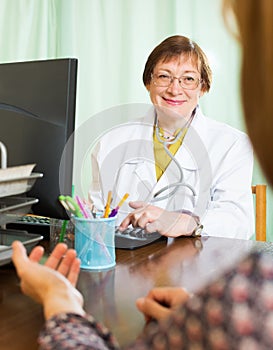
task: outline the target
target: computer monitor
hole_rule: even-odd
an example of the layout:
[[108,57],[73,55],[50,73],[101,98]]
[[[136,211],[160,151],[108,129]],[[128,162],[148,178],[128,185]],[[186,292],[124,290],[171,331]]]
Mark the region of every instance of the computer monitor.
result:
[[[33,214],[56,218],[67,219],[68,215],[57,199],[60,194],[71,194],[72,189],[73,159],[73,142],[69,142],[70,147],[66,152],[65,161],[61,158],[67,141],[74,130],[75,121],[77,67],[77,59],[62,59],[42,60],[0,64],[0,139],[7,148],[7,160],[8,166],[36,163],[35,172],[43,173],[43,178],[37,180],[27,196],[39,199],[39,203],[32,206]],[[65,173],[61,189],[59,183],[59,170],[61,159],[64,167],[62,173]]]

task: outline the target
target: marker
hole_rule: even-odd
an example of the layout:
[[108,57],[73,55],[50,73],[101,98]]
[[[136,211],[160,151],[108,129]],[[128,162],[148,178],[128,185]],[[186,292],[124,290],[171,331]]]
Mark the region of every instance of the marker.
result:
[[129,194],[127,193],[126,193],[121,200],[116,208],[113,209],[110,214],[109,217],[113,217],[117,215],[119,209],[127,198],[128,198]]

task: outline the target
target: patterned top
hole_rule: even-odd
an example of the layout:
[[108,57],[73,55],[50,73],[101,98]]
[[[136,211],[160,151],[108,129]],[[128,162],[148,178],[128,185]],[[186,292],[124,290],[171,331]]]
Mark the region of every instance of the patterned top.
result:
[[[273,340],[273,261],[272,256],[266,254],[252,253],[239,264],[239,265],[208,286],[201,292],[193,297],[164,323],[151,322],[136,341],[125,349],[136,349],[140,350],[149,349],[165,349],[178,350],[182,349],[197,350],[206,349],[225,350],[229,349],[244,350],[267,349],[272,348]],[[79,350],[86,349],[119,349],[117,342],[108,330],[89,316],[85,318],[74,314],[60,314],[47,321],[44,328],[41,332],[39,339],[40,349],[75,349]]]

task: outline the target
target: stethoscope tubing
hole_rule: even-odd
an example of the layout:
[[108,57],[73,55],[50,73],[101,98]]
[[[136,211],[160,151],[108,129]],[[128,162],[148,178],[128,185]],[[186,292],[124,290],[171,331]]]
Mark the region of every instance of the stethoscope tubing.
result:
[[[152,200],[151,198],[150,202],[153,203],[167,199],[174,195],[177,191],[179,186],[180,187],[185,187],[189,189],[193,194],[193,196],[196,196],[196,192],[195,190],[190,184],[186,184],[184,181],[184,176],[182,168],[177,160],[169,150],[168,147],[169,146],[177,142],[177,141],[181,136],[184,131],[189,128],[195,114],[195,110],[194,110],[189,120],[186,124],[180,131],[173,140],[169,141],[163,141],[160,137],[159,132],[158,119],[156,114],[155,117],[155,132],[157,139],[163,146],[165,151],[171,159],[176,165],[180,174],[180,177],[178,182],[168,185],[162,188],[154,194]],[[164,196],[158,198],[158,197],[161,193],[166,191],[170,189],[171,187],[175,188],[170,192]]]

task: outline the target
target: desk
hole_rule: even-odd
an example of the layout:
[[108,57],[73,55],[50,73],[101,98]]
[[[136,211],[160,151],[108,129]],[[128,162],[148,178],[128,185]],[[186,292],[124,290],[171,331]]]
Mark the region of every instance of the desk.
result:
[[[194,292],[233,264],[251,249],[268,250],[272,255],[273,245],[268,243],[218,238],[181,238],[171,241],[159,241],[148,246],[131,251],[116,249],[117,263],[114,269],[102,272],[92,272],[85,270],[81,270],[78,286],[85,298],[85,309],[109,327],[123,346],[134,339],[141,331],[144,325],[144,318],[137,310],[135,306],[136,297],[144,296],[153,286],[174,286],[181,285]],[[1,305],[0,330],[0,349],[19,350],[37,350],[36,338],[44,322],[41,307],[33,302],[28,298],[21,294],[16,275],[12,264],[0,267],[0,301]]]

